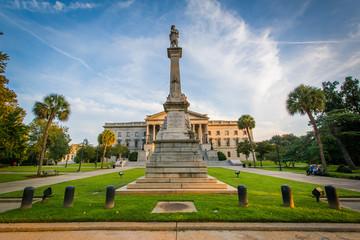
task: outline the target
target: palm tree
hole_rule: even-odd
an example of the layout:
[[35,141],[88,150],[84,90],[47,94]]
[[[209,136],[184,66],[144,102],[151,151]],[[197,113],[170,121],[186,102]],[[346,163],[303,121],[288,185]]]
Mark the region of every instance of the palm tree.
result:
[[103,156],[101,160],[101,168],[103,168],[103,162],[105,157],[106,151],[107,146],[115,144],[116,140],[116,137],[114,133],[110,130],[104,130],[100,135],[99,133],[98,140],[99,144],[104,144],[104,149]]
[[42,150],[40,156],[39,166],[37,174],[39,177],[41,174],[41,170],[44,158],[46,148],[46,144],[49,130],[53,120],[56,118],[61,121],[68,121],[71,112],[70,109],[70,104],[65,100],[64,96],[56,94],[50,94],[44,97],[43,102],[36,101],[33,108],[33,112],[37,118],[46,120],[46,126],[43,138]]
[[256,167],[256,160],[254,150],[252,146],[254,146],[253,142],[252,141],[252,137],[250,136],[250,132],[254,127],[255,129],[255,122],[254,118],[249,115],[242,115],[239,119],[237,123],[240,130],[242,129],[246,129],[247,134],[249,139],[250,145],[252,148],[251,152],[253,157],[254,167]]
[[323,148],[320,137],[319,131],[313,114],[316,114],[323,111],[325,108],[325,103],[326,101],[324,92],[320,89],[314,87],[308,86],[301,84],[291,92],[288,96],[287,103],[287,107],[288,111],[292,116],[296,113],[303,115],[307,114],[313,127],[318,146],[323,167],[324,167],[324,172],[327,172],[327,167],[324,155]]

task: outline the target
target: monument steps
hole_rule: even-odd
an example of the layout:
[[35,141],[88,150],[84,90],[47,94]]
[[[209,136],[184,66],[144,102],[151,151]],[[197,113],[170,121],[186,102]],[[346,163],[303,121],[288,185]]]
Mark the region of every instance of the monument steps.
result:
[[137,179],[136,182],[139,183],[150,183],[148,182],[157,183],[190,183],[217,183],[218,181],[217,179],[209,176],[206,178],[148,178],[142,177]]
[[160,168],[170,167],[173,168],[192,167],[207,167],[207,163],[206,162],[192,161],[180,161],[175,163],[167,161],[162,161],[157,162],[150,162],[145,165],[149,168],[155,167]]
[[207,173],[147,173],[146,176],[148,178],[203,178],[207,177]]

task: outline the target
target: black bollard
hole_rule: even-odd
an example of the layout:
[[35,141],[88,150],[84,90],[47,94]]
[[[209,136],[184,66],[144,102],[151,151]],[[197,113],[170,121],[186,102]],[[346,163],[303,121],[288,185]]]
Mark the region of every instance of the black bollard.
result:
[[248,203],[247,192],[246,186],[242,185],[238,185],[238,191],[239,205],[242,207],[248,207]]
[[105,210],[106,209],[110,209],[114,208],[115,189],[116,188],[112,185],[111,185],[107,187],[106,198]]
[[74,195],[75,187],[73,186],[67,186],[65,191],[64,200],[63,208],[68,208],[73,206]]
[[20,209],[22,210],[29,209],[32,207],[32,203],[34,194],[34,187],[30,187],[32,186],[28,187],[27,187],[24,189],[23,196]]
[[337,192],[335,187],[331,185],[327,185],[326,187],[325,185],[325,190],[328,202],[329,208],[336,209],[341,209],[341,207]]
[[282,195],[283,201],[283,205],[286,207],[294,208],[294,204],[293,200],[292,193],[290,186],[286,185],[282,185],[281,188]]

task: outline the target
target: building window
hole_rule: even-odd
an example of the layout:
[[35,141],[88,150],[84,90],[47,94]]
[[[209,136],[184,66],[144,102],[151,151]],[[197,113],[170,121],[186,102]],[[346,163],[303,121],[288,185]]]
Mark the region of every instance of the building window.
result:
[[121,137],[121,132],[118,132],[118,137]]
[[237,153],[237,157],[240,157],[240,153],[238,151]]
[[120,139],[116,141],[118,142],[116,143],[121,144],[121,140]]
[[245,136],[247,134],[246,130],[244,130],[243,133]]
[[229,131],[227,129],[225,132],[225,135],[229,135]]
[[234,135],[238,135],[238,131],[236,129],[234,132]]
[[129,137],[130,137],[130,131],[129,133],[128,131],[126,136]]
[[230,146],[230,139],[227,139],[227,146]]
[[236,138],[236,147],[239,143],[239,138]]
[[208,135],[211,135],[211,131],[208,131]]
[[135,140],[135,148],[139,147],[138,146],[138,140]]
[[146,137],[146,132],[144,132],[143,136]]
[[231,157],[231,153],[232,152],[228,151],[228,157]]
[[129,147],[129,141],[126,141],[126,146]]
[[139,137],[139,133],[137,132],[135,132],[135,137]]
[[216,135],[220,135],[220,131],[216,131]]
[[218,139],[218,146],[221,146],[221,139]]

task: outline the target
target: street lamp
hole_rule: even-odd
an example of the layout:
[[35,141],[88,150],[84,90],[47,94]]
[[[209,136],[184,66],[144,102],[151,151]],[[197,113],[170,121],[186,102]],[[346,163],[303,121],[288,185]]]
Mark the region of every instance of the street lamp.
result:
[[277,156],[279,164],[279,171],[282,171],[281,162],[280,158],[279,153],[278,145],[276,140],[272,140],[270,141],[271,143],[276,145],[276,148]]
[[282,171],[281,162],[279,154],[279,153],[278,145],[275,141],[277,154],[279,165],[279,171]]
[[81,157],[80,161],[79,168],[77,171],[77,172],[81,172],[81,167],[83,152],[84,146],[88,144],[88,140],[85,138],[83,141],[82,146]]

